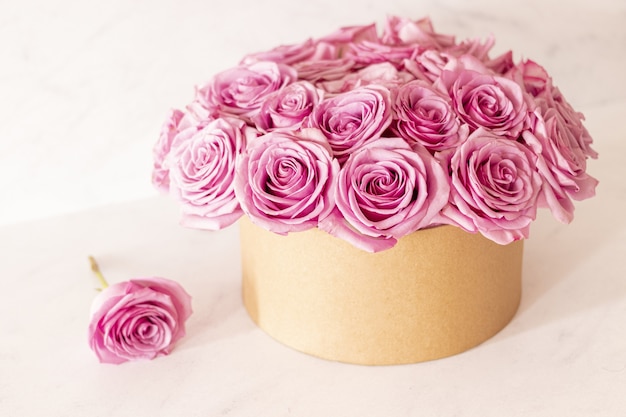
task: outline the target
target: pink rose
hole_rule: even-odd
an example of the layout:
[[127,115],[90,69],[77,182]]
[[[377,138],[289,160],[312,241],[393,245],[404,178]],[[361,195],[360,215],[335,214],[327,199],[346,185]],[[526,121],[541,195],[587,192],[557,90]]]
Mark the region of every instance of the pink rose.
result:
[[153,161],[152,184],[160,191],[166,193],[169,189],[169,170],[164,167],[164,162],[170,151],[171,145],[174,138],[179,132],[179,124],[184,115],[182,111],[174,109],[169,114],[162,126],[159,138],[153,149]]
[[185,111],[177,110],[172,110],[163,125],[160,136],[153,149],[153,164],[152,183],[158,190],[164,193],[169,192],[170,184],[168,161],[168,157],[172,149],[176,148],[179,144],[184,142],[209,122],[214,119],[215,115],[207,111],[196,102],[192,102],[186,107]]
[[384,43],[390,45],[401,45],[416,44],[425,49],[439,49],[454,46],[454,36],[436,33],[429,18],[424,18],[416,21],[412,21],[408,19],[394,16],[390,16],[387,20],[381,38]]
[[568,129],[569,129],[576,140],[585,157],[590,158],[597,158],[598,154],[591,146],[593,142],[592,138],[583,124],[584,117],[582,113],[575,111],[557,87],[553,87],[551,91],[551,97],[554,108],[557,110],[562,117]]
[[598,181],[586,173],[586,156],[573,131],[567,125],[561,114],[554,107],[547,110],[543,117],[538,116],[537,121],[532,131],[525,131],[523,135],[524,139],[531,144],[539,143],[541,151],[541,157],[538,161],[538,167],[539,171],[545,179],[542,196],[540,196],[542,205],[549,207],[555,218],[564,223],[572,222],[575,207],[570,199],[581,200],[593,197]]
[[411,58],[403,61],[403,65],[406,71],[410,73],[417,78],[431,83],[438,79],[443,71],[444,67],[448,65],[449,61],[454,59],[451,55],[435,50],[427,50]]
[[445,52],[450,55],[457,57],[464,55],[471,55],[483,62],[489,60],[488,56],[489,52],[495,43],[495,39],[491,34],[484,43],[477,39],[468,39],[464,40],[458,44],[452,45],[445,48]]
[[338,162],[332,158],[330,148],[321,132],[315,129],[304,129],[298,132],[283,130],[276,130],[258,138],[250,143],[238,166],[235,182],[235,192],[243,209],[250,218],[252,222],[267,230],[281,234],[309,229],[317,226],[319,220],[327,216],[334,206],[334,182],[339,166]]
[[215,120],[196,132],[173,151],[169,159],[171,185],[170,191],[181,203],[182,218],[181,224],[189,227],[212,230],[222,229],[235,222],[243,213],[235,196],[233,182],[235,175],[236,162],[247,141],[255,135],[254,129],[248,128],[242,120],[221,118]]
[[337,54],[334,47],[328,44],[321,44],[310,39],[299,44],[285,45],[279,46],[268,51],[246,55],[241,62],[242,65],[247,65],[262,61],[269,61],[288,65],[292,65],[300,62],[309,60],[330,59],[334,58]]
[[394,91],[393,111],[395,115],[392,130],[410,143],[419,143],[432,152],[453,148],[457,146],[466,139],[469,131],[468,126],[459,122],[448,97],[436,91],[427,83],[420,80],[416,80],[401,86]]
[[359,68],[365,67],[377,63],[388,62],[393,64],[397,67],[400,67],[403,60],[408,59],[418,54],[421,49],[418,45],[389,45],[378,42],[366,41],[349,44],[345,56],[355,61],[355,66]]
[[336,199],[337,209],[319,227],[335,236],[346,240],[364,250],[375,252],[393,247],[398,239],[419,229],[433,225],[440,211],[448,201],[449,181],[444,170],[425,148],[417,145],[412,149],[402,138],[388,138],[384,137],[371,142],[354,152],[346,162],[339,173]]
[[484,65],[490,70],[494,73],[500,75],[504,75],[508,73],[514,66],[513,57],[513,51],[508,51],[492,59],[487,59],[483,60]]
[[262,132],[266,132],[280,128],[290,128],[294,129],[300,126],[304,118],[308,116],[323,96],[323,92],[317,89],[311,84],[305,81],[300,81],[289,85],[283,89],[270,94],[264,101],[259,113],[252,119],[258,129]]
[[196,99],[207,108],[228,115],[235,115],[245,118],[250,118],[259,110],[265,98],[270,94],[284,87],[297,79],[297,72],[291,67],[286,65],[263,61],[247,65],[243,65],[226,70],[214,76],[209,83],[196,90]]
[[340,80],[321,82],[316,84],[329,93],[336,94],[352,90],[364,86],[374,84],[390,89],[408,82],[414,79],[413,75],[404,71],[398,71],[394,65],[388,62],[381,62],[383,63],[372,64],[355,72],[348,73]]
[[580,113],[575,111],[557,87],[554,86],[551,78],[543,67],[530,60],[521,63],[514,68],[510,70],[508,75],[522,85],[527,92],[534,97],[541,114],[545,114],[552,108],[558,112],[562,119],[563,123],[567,128],[575,139],[577,143],[576,147],[581,149],[586,158],[597,158],[598,154],[591,147],[593,141],[587,130],[583,125],[584,116]]
[[450,204],[443,210],[443,215],[449,218],[451,222],[469,232],[479,232],[488,238],[500,244],[506,244],[519,239],[528,237],[530,222],[535,219],[538,194],[542,186],[542,181],[537,171],[536,164],[537,156],[528,148],[517,141],[507,139],[480,128],[469,136],[466,142],[456,149],[447,162],[451,178]]
[[341,162],[345,161],[353,151],[357,149],[367,142],[379,138],[391,122],[390,93],[386,88],[378,86],[365,86],[322,101],[314,110],[308,119],[308,126],[320,129],[326,137],[333,151],[334,156]]
[[89,327],[89,344],[101,362],[117,364],[136,359],[152,359],[158,356],[169,354],[175,343],[185,335],[185,322],[192,313],[191,298],[178,283],[166,279],[153,277],[136,279],[111,285],[98,294],[92,305]]
[[455,110],[459,117],[474,129],[482,127],[497,135],[513,138],[517,138],[525,127],[529,124],[529,111],[524,93],[519,85],[513,80],[503,77],[484,74],[469,70],[461,70],[459,71],[443,71],[441,78],[442,83],[452,100]]
[[332,44],[342,48],[345,45],[359,42],[368,41],[374,42],[378,41],[378,36],[376,26],[375,24],[370,24],[368,25],[343,27],[328,35],[318,39],[319,42]]
[[514,66],[512,51],[508,51],[494,58],[489,58],[489,52],[495,43],[494,36],[489,36],[485,42],[475,39],[465,40],[459,44],[445,49],[445,54],[458,58],[471,57],[483,64],[486,69],[497,75],[503,75],[510,71]]
[[381,85],[389,89],[405,84],[415,79],[413,75],[405,71],[398,70],[394,65],[388,62],[383,62],[381,63],[373,64],[356,72],[355,75],[359,81],[359,85],[365,85],[376,84]]
[[552,81],[546,70],[542,66],[531,60],[526,60],[514,67],[509,72],[509,77],[516,80],[519,84],[524,86],[525,90],[534,97],[541,97],[550,93],[552,86]]
[[297,70],[299,79],[309,81],[316,84],[319,81],[324,81],[341,79],[350,73],[354,65],[354,61],[349,59],[333,59],[331,60],[317,60],[305,61],[295,64],[294,67]]
[[185,115],[181,121],[181,131],[189,127],[192,127],[200,125],[206,125],[210,121],[220,117],[219,112],[215,109],[208,109],[201,103],[196,100],[195,99],[185,107]]

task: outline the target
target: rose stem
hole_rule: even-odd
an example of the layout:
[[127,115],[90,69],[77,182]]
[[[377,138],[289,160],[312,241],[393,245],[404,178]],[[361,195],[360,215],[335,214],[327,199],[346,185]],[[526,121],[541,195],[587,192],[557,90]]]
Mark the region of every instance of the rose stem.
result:
[[104,289],[108,287],[108,283],[101,272],[97,263],[94,257],[93,256],[89,256],[89,260],[91,267],[91,269],[98,279],[103,290]]

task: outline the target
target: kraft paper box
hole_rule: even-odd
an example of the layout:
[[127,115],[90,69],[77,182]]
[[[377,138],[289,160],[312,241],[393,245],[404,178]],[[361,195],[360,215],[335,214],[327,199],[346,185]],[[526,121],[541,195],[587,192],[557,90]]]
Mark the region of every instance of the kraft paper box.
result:
[[[514,61],[512,50],[493,56],[494,38],[457,40],[454,35],[436,32],[428,16],[416,20],[402,16],[388,16],[383,25],[344,26],[326,35],[246,54],[236,66],[224,69],[196,87],[193,97],[184,107],[170,110],[153,151],[152,181],[158,189],[176,198],[181,206],[181,225],[204,230],[219,230],[241,219],[244,302],[252,318],[268,333],[288,346],[326,359],[365,364],[391,364],[423,361],[460,353],[493,336],[513,318],[520,299],[523,242],[539,207],[548,209],[557,220],[568,224],[574,217],[574,202],[594,197],[598,181],[586,172],[586,159],[598,157],[581,113],[572,107],[545,68],[531,60]],[[250,220],[276,232],[294,232],[304,225],[316,225],[340,237],[336,239],[316,229],[281,236],[253,227]],[[376,254],[362,252],[340,238],[366,249],[393,248]],[[404,228],[423,229],[405,237]],[[471,235],[460,229],[479,231]]]
[[501,330],[514,316],[520,302],[523,241],[519,241],[505,246],[499,245],[477,234],[470,234],[451,226],[441,226],[419,231],[401,239],[393,249],[374,254],[362,251],[317,229],[281,236],[255,226],[245,217],[240,221],[243,275],[243,299],[250,316],[260,327],[277,340],[295,349],[321,358],[357,364],[376,365],[411,363],[435,359],[462,352],[483,342]]

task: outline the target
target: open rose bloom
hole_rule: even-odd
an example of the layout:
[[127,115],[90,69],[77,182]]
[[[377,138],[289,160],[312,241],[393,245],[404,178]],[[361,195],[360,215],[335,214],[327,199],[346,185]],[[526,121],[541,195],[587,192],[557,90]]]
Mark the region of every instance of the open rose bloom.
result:
[[181,203],[183,225],[212,230],[228,226],[245,214],[258,226],[283,235],[316,227],[373,253],[392,247],[400,237],[421,229],[448,223],[503,244],[527,237],[538,208],[548,208],[559,221],[567,223],[573,219],[574,201],[593,197],[597,181],[586,172],[586,159],[597,157],[581,113],[574,110],[543,67],[530,60],[515,63],[511,51],[498,56],[489,55],[495,39],[457,41],[453,36],[435,32],[428,18],[416,21],[390,16],[379,33],[374,25],[346,27],[323,37],[244,56],[240,65],[222,71],[197,88],[193,100],[185,108],[173,110],[165,122],[154,152],[153,182],[158,189],[168,193]]
[[92,302],[89,327],[89,345],[101,362],[116,364],[139,359],[154,359],[155,357],[169,354],[177,341],[185,335],[185,322],[192,313],[191,298],[179,284],[173,281],[156,277],[134,279],[114,284],[102,290]]

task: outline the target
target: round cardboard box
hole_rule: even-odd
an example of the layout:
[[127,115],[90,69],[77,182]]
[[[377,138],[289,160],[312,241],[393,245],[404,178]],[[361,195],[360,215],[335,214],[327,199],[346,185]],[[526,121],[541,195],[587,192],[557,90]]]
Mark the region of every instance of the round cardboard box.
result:
[[250,317],[270,336],[290,347],[321,358],[355,364],[380,365],[413,363],[445,357],[465,351],[492,337],[512,319],[520,302],[523,241],[507,245],[499,245],[478,234],[470,234],[452,226],[440,226],[419,231],[403,238],[392,249],[373,254],[362,251],[345,242],[317,229],[282,236],[260,229],[244,217],[240,222],[243,282],[243,300]]

